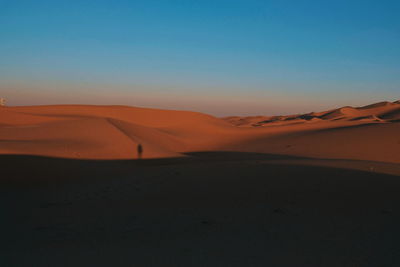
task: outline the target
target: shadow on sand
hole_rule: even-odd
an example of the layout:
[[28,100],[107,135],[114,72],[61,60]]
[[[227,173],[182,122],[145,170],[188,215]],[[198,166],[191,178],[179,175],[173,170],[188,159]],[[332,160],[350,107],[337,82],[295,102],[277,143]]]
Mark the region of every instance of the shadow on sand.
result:
[[[313,158],[278,154],[257,153],[251,152],[221,151],[202,151],[200,152],[190,152],[182,154],[182,157],[132,160],[97,160],[75,159],[25,155],[0,155],[1,171],[0,183],[19,183],[24,180],[26,183],[44,181],[48,182],[57,180],[81,178],[85,178],[89,179],[98,177],[128,175],[133,173],[138,167],[171,165],[180,165],[202,163],[233,162],[248,162],[252,161],[260,163],[265,163],[272,162],[275,164],[281,161],[288,166],[302,164],[306,161],[318,160],[319,161],[329,161],[334,162],[334,159],[317,159]],[[348,162],[370,163],[385,166],[393,166],[400,170],[399,164],[372,162],[352,160],[345,160]],[[327,169],[331,169],[342,168],[338,166],[331,166]],[[304,168],[314,168],[311,165]]]
[[397,242],[400,238],[400,181],[399,176],[322,166],[311,166],[287,163],[308,160],[304,158],[256,153],[228,152],[195,152],[181,158],[107,161],[79,160],[26,156],[0,155],[2,172],[0,188],[1,228],[0,266],[278,266],[400,266]]
[[83,177],[87,178],[110,175],[130,174],[138,167],[148,166],[173,165],[226,161],[279,160],[308,159],[309,158],[283,155],[260,153],[218,151],[214,152],[196,152],[184,153],[182,157],[168,158],[121,160],[96,160],[74,159],[24,155],[0,155],[1,169],[2,174],[0,182],[14,182],[24,180],[27,182],[34,181],[60,180],[64,178],[73,179],[79,177]]

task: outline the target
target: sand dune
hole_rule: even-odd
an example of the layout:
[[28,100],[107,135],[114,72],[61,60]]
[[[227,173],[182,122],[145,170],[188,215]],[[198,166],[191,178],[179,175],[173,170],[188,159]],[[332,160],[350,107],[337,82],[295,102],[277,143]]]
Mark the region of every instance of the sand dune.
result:
[[236,126],[258,126],[259,122],[261,122],[269,120],[272,117],[262,116],[255,116],[245,117],[235,116],[231,116],[229,117],[225,117],[224,120]]
[[143,158],[179,157],[188,152],[205,151],[237,151],[269,153],[324,158],[334,158],[378,161],[400,163],[400,156],[397,152],[400,146],[399,132],[400,106],[398,102],[382,102],[362,107],[346,107],[320,112],[286,116],[275,116],[231,117],[219,119],[209,115],[193,112],[150,109],[122,106],[96,106],[74,105],[18,107],[4,107],[0,109],[0,154],[22,154],[87,159],[132,159],[137,157],[136,147],[140,143],[145,149]]
[[[287,116],[232,117],[223,119],[195,112],[171,111],[120,106],[76,106],[0,107],[0,157],[2,164],[0,180],[1,233],[0,266],[271,266],[399,266],[398,245],[400,214],[399,204],[400,198],[400,140],[399,103],[385,102],[358,108],[346,107],[320,112]],[[136,160],[138,143],[144,146],[144,160]]]
[[[400,124],[398,124],[400,112],[400,105],[398,100],[397,102],[382,102],[357,108],[347,107],[321,112],[313,112],[308,114],[272,117],[267,120],[258,122],[252,121],[253,126],[256,125],[260,133],[252,136],[233,145],[237,151],[245,151],[304,156],[319,158],[335,158],[368,160],[400,163],[400,157]],[[226,119],[236,126],[249,127],[249,125],[237,125],[238,120],[246,121],[246,118],[236,117],[234,121],[230,118]]]
[[196,112],[185,111],[163,110],[145,108],[141,108],[125,106],[106,106],[84,105],[56,105],[54,106],[39,106],[17,107],[6,107],[5,109],[24,114],[38,115],[48,117],[66,118],[73,119],[84,117],[112,118],[150,127],[164,127],[181,124],[188,123],[195,121],[199,122],[218,121],[217,119],[209,115]]
[[1,142],[0,153],[7,154],[26,154],[50,156],[80,158],[96,158],[111,159],[136,158],[136,144],[141,143],[146,149],[143,156],[147,158],[177,156],[179,152],[185,151],[185,140],[192,140],[191,143],[196,143],[196,139],[200,139],[205,134],[211,134],[219,129],[228,129],[233,127],[223,121],[208,115],[192,112],[148,109],[119,106],[83,106],[72,105],[66,106],[5,107],[0,109],[0,138]]
[[358,125],[335,123],[335,126],[329,124],[329,128],[323,128],[318,125],[318,128],[304,127],[303,128],[297,127],[297,131],[294,130],[273,135],[259,135],[258,138],[253,137],[236,144],[235,151],[243,151],[304,156],[315,158],[336,159],[342,159],[365,160],[385,162],[400,163],[400,123],[365,123],[360,121]]
[[303,114],[284,116],[262,117],[264,116],[240,117],[230,117],[222,118],[225,120],[236,126],[248,127],[259,126],[267,126],[272,123],[278,123],[283,124],[295,121],[300,122],[304,122],[312,120],[326,120],[330,121],[335,120],[355,120],[362,119],[366,120],[388,122],[395,121],[400,119],[400,101],[390,102],[385,101],[361,107],[350,107],[348,106],[336,109],[320,112],[314,112]]

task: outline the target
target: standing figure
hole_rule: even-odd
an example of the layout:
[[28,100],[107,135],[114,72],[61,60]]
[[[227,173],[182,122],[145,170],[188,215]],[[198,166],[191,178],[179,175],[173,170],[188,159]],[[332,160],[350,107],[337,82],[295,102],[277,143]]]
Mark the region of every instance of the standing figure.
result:
[[137,146],[137,151],[138,159],[141,159],[142,157],[143,152],[143,148],[141,144],[139,143]]

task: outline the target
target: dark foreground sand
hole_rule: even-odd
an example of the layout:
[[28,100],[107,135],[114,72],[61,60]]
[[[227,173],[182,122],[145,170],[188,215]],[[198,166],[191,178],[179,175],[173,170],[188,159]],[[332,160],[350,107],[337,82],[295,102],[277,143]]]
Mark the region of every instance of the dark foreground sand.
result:
[[191,153],[187,158],[106,161],[58,159],[33,156],[1,155],[0,201],[1,215],[0,266],[211,266],[316,266],[320,267],[373,266],[400,266],[400,173],[398,164],[343,160],[336,162],[263,154],[231,152]]

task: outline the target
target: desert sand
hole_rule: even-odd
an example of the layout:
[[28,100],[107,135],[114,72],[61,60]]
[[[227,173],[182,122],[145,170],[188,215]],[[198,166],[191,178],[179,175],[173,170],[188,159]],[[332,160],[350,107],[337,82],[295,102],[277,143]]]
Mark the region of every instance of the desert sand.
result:
[[[122,106],[85,106],[79,105],[0,107],[0,138],[2,234],[0,266],[400,266],[398,251],[400,212],[400,101],[378,103],[362,107],[344,107],[327,111],[285,116],[264,116],[219,118],[195,112],[151,109]],[[138,160],[137,144],[144,147],[143,158]]]
[[223,151],[269,153],[318,158],[366,160],[384,162],[400,163],[399,145],[400,115],[400,103],[382,102],[362,107],[344,107],[323,112],[286,116],[264,117],[231,117],[220,119],[196,112],[161,110],[120,106],[45,106],[23,107],[4,107],[0,109],[0,137],[1,143],[0,154],[14,154],[86,159],[136,159],[136,145],[141,143],[145,149],[144,158],[180,157],[190,152]]

